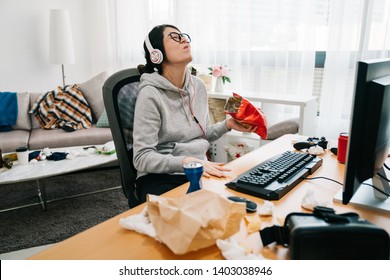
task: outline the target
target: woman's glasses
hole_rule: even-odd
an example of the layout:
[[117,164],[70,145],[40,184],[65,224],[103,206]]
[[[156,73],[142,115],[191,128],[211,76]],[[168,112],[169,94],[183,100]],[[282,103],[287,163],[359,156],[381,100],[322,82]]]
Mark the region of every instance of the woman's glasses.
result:
[[191,42],[191,39],[189,35],[185,33],[172,32],[167,35],[172,38],[175,41],[181,43],[183,38],[189,43]]

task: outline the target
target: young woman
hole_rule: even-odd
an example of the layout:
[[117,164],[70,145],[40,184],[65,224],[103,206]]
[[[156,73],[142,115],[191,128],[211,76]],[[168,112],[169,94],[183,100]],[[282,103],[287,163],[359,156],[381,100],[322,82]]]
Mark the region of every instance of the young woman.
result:
[[188,64],[192,61],[191,46],[191,39],[189,35],[181,32],[177,27],[170,25],[159,25],[152,29],[145,39],[144,45],[146,65],[138,67],[142,73],[135,110],[133,140],[134,164],[138,172],[136,183],[136,189],[139,200],[144,203],[147,194],[161,194],[174,188],[188,181],[183,172],[183,164],[194,161],[202,162],[204,169],[204,176],[208,177],[212,176],[225,177],[224,171],[230,171],[220,163],[208,161],[206,155],[211,142],[216,140],[231,129],[248,132],[253,130],[243,126],[234,119],[230,119],[211,125],[208,116],[208,98],[206,89],[204,84],[198,77],[192,76],[188,70]]

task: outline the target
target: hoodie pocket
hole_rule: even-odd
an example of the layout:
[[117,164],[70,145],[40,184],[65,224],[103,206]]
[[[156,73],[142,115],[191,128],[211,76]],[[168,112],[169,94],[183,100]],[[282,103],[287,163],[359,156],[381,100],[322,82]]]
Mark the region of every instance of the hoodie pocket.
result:
[[184,143],[176,143],[171,153],[172,155],[177,156],[190,156],[202,159],[204,158],[206,153],[208,150],[210,145],[208,141],[204,139],[195,139],[190,142]]

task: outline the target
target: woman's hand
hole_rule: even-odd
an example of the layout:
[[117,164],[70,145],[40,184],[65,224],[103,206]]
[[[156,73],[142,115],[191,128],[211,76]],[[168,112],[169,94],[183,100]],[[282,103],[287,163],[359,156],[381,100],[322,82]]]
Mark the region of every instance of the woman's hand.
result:
[[205,160],[201,160],[191,157],[185,157],[182,164],[196,161],[194,162],[199,162],[203,164],[204,171],[202,175],[208,178],[212,176],[215,176],[221,178],[226,176],[224,172],[225,171],[231,171],[231,169],[224,167],[224,163],[220,163],[212,162]]
[[257,126],[255,126],[245,125],[241,123],[233,118],[229,118],[226,122],[226,126],[228,130],[232,129],[243,132],[255,132],[257,128]]

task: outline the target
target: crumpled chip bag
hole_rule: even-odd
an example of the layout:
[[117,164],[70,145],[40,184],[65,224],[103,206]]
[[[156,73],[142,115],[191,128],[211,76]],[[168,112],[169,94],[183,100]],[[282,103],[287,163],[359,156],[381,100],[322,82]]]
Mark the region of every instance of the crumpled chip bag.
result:
[[180,255],[185,253],[214,245],[218,239],[226,239],[240,230],[240,224],[246,213],[245,204],[241,203],[235,203],[217,193],[202,189],[180,197],[172,198],[153,195],[148,195],[148,210],[149,218],[156,232],[157,237],[174,253]]
[[229,98],[225,106],[225,114],[228,114],[238,121],[244,125],[248,126],[256,126],[257,128],[255,132],[257,134],[263,139],[267,139],[267,124],[266,115],[262,112],[260,108],[255,107],[250,101],[245,98],[240,96],[239,94],[233,93],[233,97]]

